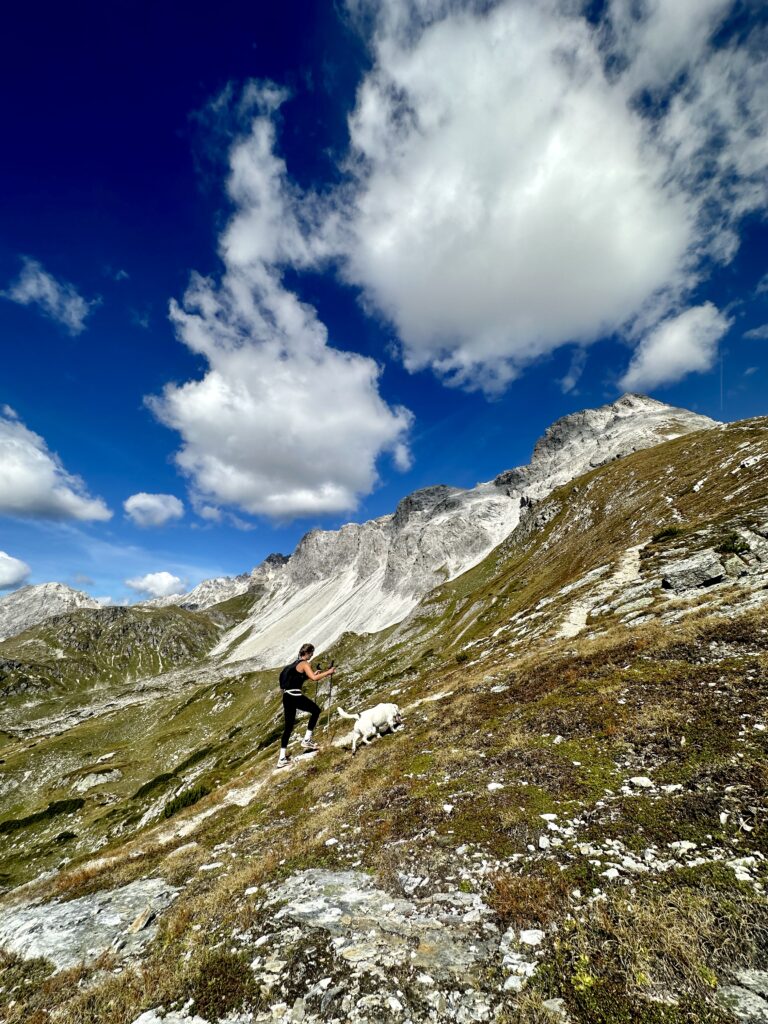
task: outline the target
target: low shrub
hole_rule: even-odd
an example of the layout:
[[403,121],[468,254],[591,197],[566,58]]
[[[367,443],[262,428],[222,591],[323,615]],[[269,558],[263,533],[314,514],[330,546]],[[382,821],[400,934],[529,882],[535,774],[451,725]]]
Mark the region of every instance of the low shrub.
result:
[[211,792],[210,788],[204,784],[198,785],[182,791],[165,805],[163,812],[164,818],[169,818],[184,808],[192,805]]
[[718,554],[734,554],[741,555],[749,552],[749,545],[736,531],[732,531],[720,538],[715,549]]
[[659,543],[679,536],[684,532],[680,526],[666,526],[652,535],[652,543]]

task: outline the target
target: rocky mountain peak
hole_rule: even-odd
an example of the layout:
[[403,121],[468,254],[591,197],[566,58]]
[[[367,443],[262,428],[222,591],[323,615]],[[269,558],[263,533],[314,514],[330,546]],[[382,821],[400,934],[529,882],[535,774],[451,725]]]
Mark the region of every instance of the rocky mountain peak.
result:
[[718,421],[635,393],[627,393],[614,402],[592,409],[587,409],[566,415],[553,423],[536,443],[527,472],[531,499],[539,499],[555,487],[600,465],[680,435],[716,426]]
[[27,585],[9,594],[0,600],[0,640],[17,634],[54,616],[82,608],[97,609],[101,607],[99,602],[86,593],[59,582],[49,582],[41,584]]
[[664,439],[664,433],[681,433],[714,426],[715,421],[687,410],[674,407],[642,395],[627,393],[614,402],[594,409],[585,409],[562,417],[549,426],[535,445],[531,462],[532,467],[541,460],[548,461],[552,452],[575,446],[582,447],[592,441],[597,450],[601,442],[610,439],[611,447],[614,439],[629,429],[643,439],[651,432],[660,440]]

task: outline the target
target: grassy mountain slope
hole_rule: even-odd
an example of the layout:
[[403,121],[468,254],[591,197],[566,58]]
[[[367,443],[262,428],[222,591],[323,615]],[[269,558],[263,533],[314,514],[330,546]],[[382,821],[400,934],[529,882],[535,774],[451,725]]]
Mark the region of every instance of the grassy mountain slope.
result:
[[[159,875],[183,887],[144,960],[115,975],[109,961],[48,984],[40,980],[49,968],[8,957],[4,971],[17,987],[0,998],[6,1020],[48,1020],[43,1007],[55,1004],[58,1021],[133,1021],[141,1009],[194,997],[211,1020],[242,1004],[263,1008],[307,994],[307,961],[342,991],[350,987],[349,964],[308,931],[285,938],[274,980],[253,987],[247,966],[275,926],[266,900],[278,882],[307,867],[365,870],[395,899],[413,892],[478,892],[495,912],[497,926],[544,930],[534,972],[520,993],[506,985],[495,960],[466,982],[487,996],[504,1021],[558,1020],[546,999],[561,999],[570,1019],[587,1023],[733,1021],[717,993],[738,968],[768,965],[768,915],[765,894],[768,679],[768,557],[766,553],[768,420],[755,420],[670,441],[584,475],[532,508],[516,532],[478,567],[431,593],[405,622],[374,636],[345,635],[329,654],[343,667],[335,686],[344,708],[394,699],[406,710],[407,728],[351,755],[335,745],[283,774],[273,774],[280,714],[273,674],[207,667],[203,680],[190,670],[184,686],[150,692],[145,703],[107,712],[40,741],[11,739],[2,752],[11,781],[35,771],[34,806],[9,792],[0,828],[8,886],[62,862],[61,870],[33,884],[34,896],[72,898],[141,877]],[[414,966],[392,969],[387,984],[415,1020],[439,1019]],[[680,587],[677,564],[702,553],[724,569],[699,584]],[[79,792],[76,781],[115,765],[121,774]],[[317,1019],[330,1019],[339,1006],[329,1003]],[[376,1020],[403,1019],[385,1007]]]
[[77,687],[104,687],[116,682],[124,683],[158,674],[170,668],[200,660],[217,639],[219,631],[210,617],[177,608],[149,609],[138,607],[118,607],[98,609],[83,609],[52,618],[0,644],[0,692],[6,697],[30,690],[53,689],[59,692]]

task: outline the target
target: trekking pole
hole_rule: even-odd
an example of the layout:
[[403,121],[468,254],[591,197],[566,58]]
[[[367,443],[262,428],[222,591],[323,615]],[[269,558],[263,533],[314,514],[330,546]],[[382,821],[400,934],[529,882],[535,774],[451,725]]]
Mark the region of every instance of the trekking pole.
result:
[[[328,716],[327,729],[330,730],[331,723],[332,705],[333,679],[333,674],[331,674],[329,678]],[[330,667],[333,668],[335,663],[333,659]]]
[[[317,703],[318,689],[319,685],[319,681],[315,680],[314,702]],[[323,671],[319,664],[317,667],[318,672]]]

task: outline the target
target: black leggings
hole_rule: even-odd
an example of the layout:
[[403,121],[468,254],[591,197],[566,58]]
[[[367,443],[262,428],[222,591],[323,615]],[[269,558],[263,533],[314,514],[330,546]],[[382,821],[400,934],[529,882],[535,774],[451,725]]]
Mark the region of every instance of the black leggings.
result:
[[321,712],[320,707],[306,695],[293,696],[283,691],[283,705],[285,721],[281,744],[282,749],[287,747],[295,722],[297,711],[305,711],[311,713],[308,725],[309,731],[314,730]]

